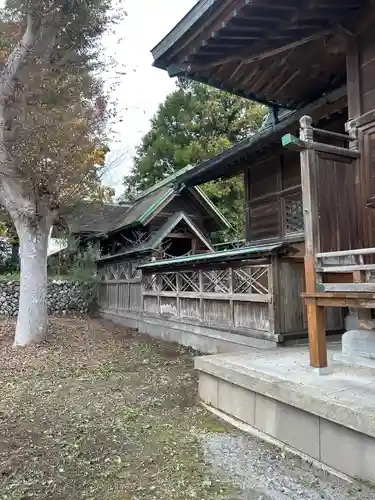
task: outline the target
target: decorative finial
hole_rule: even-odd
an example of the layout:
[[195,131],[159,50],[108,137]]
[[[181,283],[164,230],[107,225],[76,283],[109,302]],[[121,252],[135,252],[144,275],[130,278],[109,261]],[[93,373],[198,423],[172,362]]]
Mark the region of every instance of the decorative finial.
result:
[[300,139],[308,141],[313,141],[313,139],[312,118],[308,115],[304,115],[300,120]]

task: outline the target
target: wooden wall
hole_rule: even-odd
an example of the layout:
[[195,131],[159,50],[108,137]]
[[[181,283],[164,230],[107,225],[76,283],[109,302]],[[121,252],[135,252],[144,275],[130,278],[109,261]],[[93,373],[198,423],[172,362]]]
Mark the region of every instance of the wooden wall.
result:
[[280,147],[276,147],[271,154],[259,161],[245,172],[246,196],[245,204],[246,238],[248,242],[266,239],[285,239],[285,237],[292,236],[285,226],[285,219],[283,215],[285,211],[285,205],[290,199],[302,203],[300,164],[300,159],[297,153],[285,151]]
[[99,285],[99,304],[102,310],[107,311],[127,311],[133,313],[140,313],[142,306],[141,281],[142,276],[138,266],[145,261],[138,259],[139,260],[118,261],[103,263],[99,263],[98,267]]
[[216,229],[215,223],[207,212],[203,210],[197,201],[186,191],[185,191],[169,203],[150,223],[150,232],[159,229],[167,220],[178,212],[183,212],[188,215],[197,227],[207,236]]
[[[284,241],[304,241],[303,227],[299,228],[296,220],[297,212],[302,216],[304,212],[298,212],[297,208],[302,206],[301,175],[300,156],[298,152],[284,150],[279,142],[274,144],[267,155],[258,156],[248,161],[249,166],[245,171],[245,205],[246,239],[250,242],[270,239]],[[335,231],[331,242],[324,236],[328,248],[345,245],[348,240],[347,236],[339,237],[337,231],[341,224],[335,222],[338,216],[335,205],[338,200],[355,200],[353,187],[355,183],[354,168],[339,168],[338,163],[331,158],[322,158],[321,177],[321,207],[324,213],[324,217],[327,221],[326,226]],[[328,118],[321,119],[317,124],[318,128],[344,133],[347,119],[347,111],[344,107],[341,112]],[[350,248],[354,247],[353,238],[358,238],[357,223],[354,218],[353,210],[350,210],[349,219],[351,226],[349,230],[352,241]],[[315,140],[343,147],[343,141],[319,136]],[[331,203],[334,215],[330,218],[326,213]]]
[[[292,259],[283,259],[275,256],[268,259],[268,263],[256,265],[240,261],[229,264],[213,265],[200,269],[195,268],[161,273],[142,273],[137,267],[143,262],[134,260],[101,263],[99,267],[100,286],[99,291],[99,304],[102,311],[120,314],[143,315],[216,329],[220,329],[240,335],[272,339],[276,342],[286,340],[291,336],[305,337],[307,328],[305,310],[300,294],[304,285],[304,274],[303,263]],[[327,313],[327,331],[336,331],[342,329],[342,316],[340,310],[333,311],[329,309]]]
[[347,52],[347,75],[349,120],[355,120],[358,129],[359,147],[361,154],[361,159],[356,162],[355,167],[356,172],[355,183],[356,188],[355,195],[355,202],[358,219],[358,238],[360,247],[373,247],[375,243],[375,210],[367,208],[367,200],[375,194],[375,101],[375,25],[358,35],[356,42],[352,44]]
[[320,220],[320,251],[325,252],[354,249],[352,248],[361,248],[361,241],[359,227],[359,219],[355,202],[356,196],[356,169],[355,162],[345,158],[327,154],[317,153],[318,165],[318,204]]

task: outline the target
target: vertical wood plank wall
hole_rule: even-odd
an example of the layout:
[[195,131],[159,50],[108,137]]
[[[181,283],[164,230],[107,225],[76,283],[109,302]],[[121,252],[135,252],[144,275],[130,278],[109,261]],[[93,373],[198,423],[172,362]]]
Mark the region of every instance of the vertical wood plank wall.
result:
[[360,220],[357,212],[356,199],[356,161],[343,157],[321,153],[315,153],[317,156],[317,185],[319,218],[320,238],[320,251],[325,252],[362,248],[358,221]]
[[372,113],[375,108],[375,29],[370,27],[356,38],[347,51],[347,73],[348,107],[349,120],[354,120],[358,129],[359,149],[361,153],[361,159],[354,164],[355,170],[355,201],[358,225],[358,248],[373,247],[375,243],[375,211],[366,207],[368,198],[375,194],[375,118]]

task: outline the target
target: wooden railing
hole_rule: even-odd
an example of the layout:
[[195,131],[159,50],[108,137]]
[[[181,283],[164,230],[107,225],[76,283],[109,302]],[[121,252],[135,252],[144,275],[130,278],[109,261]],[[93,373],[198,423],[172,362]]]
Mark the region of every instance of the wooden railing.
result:
[[222,327],[244,334],[251,329],[266,332],[271,335],[275,333],[272,275],[270,264],[236,267],[227,266],[217,269],[204,270],[200,269],[153,274],[144,274],[142,280],[142,309],[144,313],[181,321],[197,322],[202,325],[211,327],[215,326]]
[[[375,264],[370,263],[366,263],[366,260],[374,260],[370,256],[375,255],[375,248],[368,248],[364,249],[359,249],[344,251],[321,253],[316,254],[316,263],[315,267],[316,279],[316,292],[343,292],[348,293],[369,292],[375,293],[375,284],[374,280],[375,268]],[[333,279],[340,274],[340,280]],[[343,281],[343,276],[348,276],[347,280]]]

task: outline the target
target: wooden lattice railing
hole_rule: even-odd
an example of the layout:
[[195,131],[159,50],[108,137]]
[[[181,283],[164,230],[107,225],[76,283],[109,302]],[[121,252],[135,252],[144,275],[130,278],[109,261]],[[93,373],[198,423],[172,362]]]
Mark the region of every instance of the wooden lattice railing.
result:
[[181,322],[196,323],[202,326],[220,328],[240,334],[248,334],[256,331],[268,336],[276,335],[276,331],[273,295],[273,279],[272,264],[258,264],[260,265],[225,266],[215,269],[192,269],[161,273],[145,273],[142,278],[142,310],[144,314]]
[[174,297],[184,297],[188,298],[195,297],[209,298],[211,297],[217,300],[226,300],[230,299],[243,300],[255,302],[270,302],[271,298],[269,287],[269,265],[260,265],[258,266],[251,266],[234,268],[230,267],[222,269],[210,270],[183,271],[155,274],[144,274],[142,281],[142,289],[144,295],[159,295]]
[[104,310],[120,310],[138,313],[141,309],[142,302],[141,291],[141,279],[142,275],[141,270],[137,267],[143,262],[139,260],[131,260],[133,261],[113,262],[100,265],[98,270],[99,284],[99,301],[100,307]]

